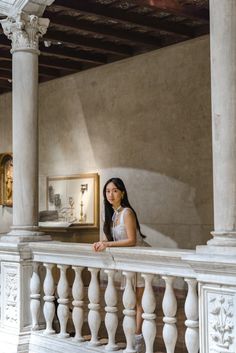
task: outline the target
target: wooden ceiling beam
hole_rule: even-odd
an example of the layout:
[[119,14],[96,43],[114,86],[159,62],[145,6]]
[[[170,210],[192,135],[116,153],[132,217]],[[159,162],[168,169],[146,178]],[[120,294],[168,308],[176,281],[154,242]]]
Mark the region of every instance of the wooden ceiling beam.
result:
[[39,72],[39,82],[41,78],[50,79],[54,79],[55,77],[56,76],[52,75],[42,72]]
[[50,7],[48,7],[44,14],[45,16],[50,18],[50,23],[53,24],[65,26],[72,29],[77,31],[82,30],[87,32],[93,35],[99,34],[104,36],[110,40],[118,40],[129,43],[134,43],[135,45],[139,45],[155,49],[156,48],[161,45],[161,40],[157,38],[152,37],[149,35],[144,33],[132,32],[132,30],[127,30],[113,27],[106,23],[98,23],[94,22],[81,18],[76,19],[65,15],[55,14],[54,10],[52,12]]
[[[0,62],[0,78],[5,79],[12,79],[12,71],[10,62]],[[60,75],[60,71],[52,68],[43,67],[45,68],[39,67],[39,76],[43,76],[52,78],[59,77]],[[4,64],[6,65],[3,65]]]
[[72,10],[80,12],[82,15],[84,11],[87,14],[105,17],[107,19],[116,20],[121,23],[130,23],[135,24],[139,26],[143,26],[150,29],[155,30],[165,31],[167,33],[177,35],[184,37],[194,37],[194,33],[193,29],[188,27],[188,26],[176,23],[171,23],[165,22],[149,16],[143,16],[137,13],[132,13],[126,10],[120,9],[115,7],[109,6],[102,4],[89,1],[67,0],[66,2],[63,0],[57,0],[55,4],[66,10]]
[[[11,56],[10,51],[8,52],[4,51],[6,50],[1,50],[1,52],[0,56],[1,60],[8,61],[10,61],[11,63],[12,59],[12,54]],[[0,45],[0,50],[2,47],[0,43]],[[6,48],[4,47],[3,47],[4,49]]]
[[11,73],[12,69],[12,63],[9,61],[1,60],[1,53],[0,55],[0,68],[1,70],[10,71]]
[[[83,50],[69,49],[69,48],[54,46],[52,49],[51,47],[47,48],[41,44],[40,48],[41,52],[41,55],[48,55],[62,57],[76,61],[87,62],[100,65],[103,64],[107,63],[107,57],[103,54],[97,53],[95,54],[87,52]],[[1,58],[9,58],[11,60],[10,48],[11,49],[10,41],[1,36],[0,37],[0,48],[9,49],[9,53],[4,53],[2,50],[1,54]]]
[[[5,89],[8,89],[9,91],[12,89],[12,85],[11,81],[12,79],[11,72],[3,70],[2,71],[2,67],[0,70],[0,87],[4,89],[2,93],[6,92],[5,91]],[[55,77],[60,77],[60,75],[59,74],[55,75],[52,70],[45,67],[40,66],[39,69],[39,82],[43,82],[49,80],[57,78]]]
[[0,69],[0,79],[6,81],[10,82],[7,80],[12,80],[12,76],[10,72],[10,74],[5,71]]
[[[165,12],[171,15],[173,15],[183,17],[189,19],[195,20],[199,20],[204,22],[208,22],[209,20],[209,10],[205,8],[199,8],[195,5],[196,6],[189,4],[184,4],[184,2],[179,3],[181,2],[178,0],[136,0],[138,6],[150,7],[150,9],[152,9],[158,12]],[[208,3],[208,1],[205,2]]]
[[53,64],[51,61],[47,63],[39,62],[39,67],[45,68],[49,68],[50,70],[50,68],[54,69],[63,70],[67,72],[68,74],[73,73],[77,71],[81,71],[81,68],[77,70],[73,69],[74,68],[65,67],[65,65],[58,63],[60,64],[54,62],[53,60]]
[[0,88],[0,95],[7,93],[9,91],[6,89]]
[[100,54],[95,54],[87,52],[81,50],[71,49],[64,47],[55,47],[57,46],[45,48],[41,46],[41,55],[44,56],[58,57],[71,60],[73,61],[82,62],[87,62],[95,64],[103,64],[107,63],[107,59],[104,55]]
[[204,25],[203,25],[198,28],[195,29],[195,32],[196,36],[200,36],[203,35],[208,34],[210,30],[210,25],[209,23]]
[[51,68],[53,68],[66,71],[68,73],[72,73],[80,71],[84,69],[84,68],[88,68],[98,66],[98,64],[94,64],[81,62],[70,61],[59,58],[54,57],[53,59],[49,57],[45,56],[40,56],[39,59],[39,66]]
[[7,38],[5,35],[5,34],[2,33],[0,36],[0,45],[2,48],[6,48],[10,50],[9,51],[10,53],[11,45],[11,41],[8,39]]
[[7,81],[8,80],[2,79],[0,76],[0,88],[7,89],[7,90],[11,90],[12,88],[12,84]]
[[56,77],[60,77],[61,73],[60,70],[59,70],[55,68],[51,68],[39,66],[39,75],[44,75],[56,78]]
[[73,32],[78,31],[78,29],[71,26],[57,25],[55,30],[53,24],[52,25],[44,36],[44,40],[59,41],[70,45],[75,45],[83,49],[92,49],[96,51],[105,52],[105,54],[111,54],[126,58],[133,54],[132,48],[125,45],[119,45],[112,43],[107,42],[103,42],[97,38],[93,38],[83,35],[74,33],[67,34],[64,30],[73,30]]

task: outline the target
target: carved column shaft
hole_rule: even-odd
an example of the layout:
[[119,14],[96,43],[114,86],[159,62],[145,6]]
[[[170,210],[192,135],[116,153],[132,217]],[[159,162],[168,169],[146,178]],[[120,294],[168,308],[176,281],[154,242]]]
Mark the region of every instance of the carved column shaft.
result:
[[39,52],[38,47],[38,40],[46,31],[49,23],[48,19],[37,18],[39,17],[22,13],[15,18],[10,18],[1,21],[4,32],[12,42],[12,51],[13,72],[12,76],[13,84],[13,143],[14,177],[13,208],[13,231],[9,234],[22,235],[28,235],[27,230],[32,230],[37,225],[38,219],[38,56]]

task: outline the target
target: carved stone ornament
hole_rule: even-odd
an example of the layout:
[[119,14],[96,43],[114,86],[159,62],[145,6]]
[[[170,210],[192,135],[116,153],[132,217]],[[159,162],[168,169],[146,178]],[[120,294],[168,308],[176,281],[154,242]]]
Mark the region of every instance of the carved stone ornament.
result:
[[11,322],[17,322],[17,282],[18,278],[16,273],[14,273],[8,272],[10,273],[6,273],[5,293],[5,320]]
[[234,313],[235,309],[234,304],[234,299],[232,295],[220,294],[213,294],[209,296],[209,306],[208,310],[209,320],[209,329],[211,343],[210,348],[211,346],[210,352],[217,352],[221,353],[222,352],[229,353],[233,352],[233,345],[235,340],[234,333],[235,326],[234,323]]
[[39,38],[45,34],[47,30],[49,23],[49,19],[44,18],[40,18],[34,15],[29,15],[22,12],[14,18],[8,18],[1,21],[2,26],[4,33],[12,42],[12,48],[11,53],[18,51],[23,51],[21,50],[35,52],[39,54],[38,46]]

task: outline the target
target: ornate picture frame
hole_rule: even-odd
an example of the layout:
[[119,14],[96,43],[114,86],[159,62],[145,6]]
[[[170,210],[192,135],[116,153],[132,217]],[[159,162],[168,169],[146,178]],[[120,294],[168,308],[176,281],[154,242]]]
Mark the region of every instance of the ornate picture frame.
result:
[[0,205],[10,207],[14,206],[13,205],[13,158],[12,153],[4,153],[0,154]]
[[99,175],[96,173],[90,173],[88,174],[82,174],[67,176],[63,176],[47,177],[47,196],[46,200],[47,206],[46,208],[50,215],[57,214],[58,219],[53,221],[51,227],[65,227],[70,226],[82,228],[98,228],[99,224]]

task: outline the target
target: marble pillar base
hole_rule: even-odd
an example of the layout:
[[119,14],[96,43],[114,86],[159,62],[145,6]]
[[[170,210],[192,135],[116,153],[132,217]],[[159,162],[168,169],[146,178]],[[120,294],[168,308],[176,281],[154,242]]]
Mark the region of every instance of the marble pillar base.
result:
[[196,247],[196,254],[202,255],[200,254],[211,255],[236,256],[236,246],[229,246],[231,245],[225,246],[221,246],[213,245],[215,246],[209,245],[201,245]]
[[52,240],[50,235],[46,234],[38,229],[38,227],[30,226],[23,227],[19,226],[12,226],[10,232],[5,235],[2,236],[0,240],[2,242],[12,242],[16,243],[25,242],[45,241],[49,241]]
[[216,231],[211,232],[213,238],[207,242],[207,246],[214,247],[235,247],[236,249],[236,232],[232,232],[222,231],[223,232]]

